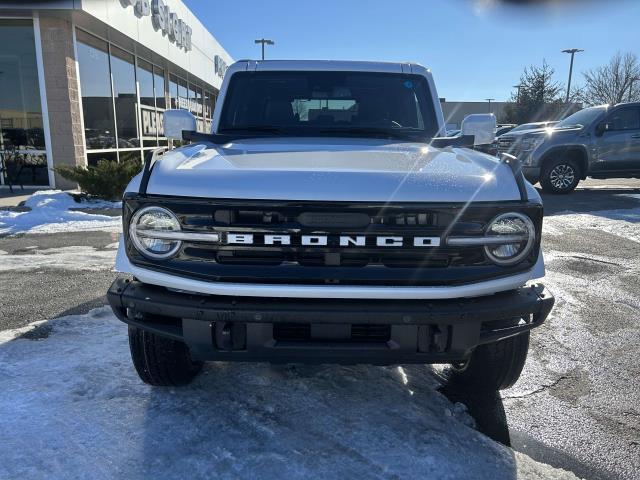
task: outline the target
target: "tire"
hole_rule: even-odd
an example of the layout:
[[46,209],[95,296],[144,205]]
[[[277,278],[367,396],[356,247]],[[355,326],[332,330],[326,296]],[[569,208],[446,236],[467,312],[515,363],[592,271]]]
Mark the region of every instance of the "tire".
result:
[[494,391],[509,388],[515,384],[521,373],[526,361],[529,344],[530,333],[526,332],[494,343],[478,346],[467,361],[458,365],[453,364],[447,381],[453,386],[480,391]]
[[557,159],[549,162],[543,167],[540,178],[540,183],[544,192],[554,194],[566,194],[572,192],[577,186],[580,180],[581,174],[581,169],[577,162],[571,159]]
[[129,326],[128,330],[130,350],[133,363],[138,374],[142,381],[152,386],[180,386],[189,384],[202,369],[203,362],[192,361],[188,347],[182,342],[162,337],[135,327]]

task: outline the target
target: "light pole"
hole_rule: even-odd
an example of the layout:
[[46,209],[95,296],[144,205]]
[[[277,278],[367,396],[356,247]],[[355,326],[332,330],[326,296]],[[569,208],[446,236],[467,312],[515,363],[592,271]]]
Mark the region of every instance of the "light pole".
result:
[[512,87],[517,89],[517,103],[520,103],[520,98],[521,88],[524,86],[521,84],[517,84],[519,85],[515,85]]
[[256,44],[261,44],[261,50],[262,54],[261,57],[263,61],[265,58],[265,45],[274,45],[275,43],[273,40],[261,38],[262,39],[257,39],[253,42]]
[[488,98],[484,99],[488,102],[488,109],[489,113],[492,113],[491,108],[491,102],[496,99],[494,98]]
[[575,48],[571,49],[566,49],[561,52],[571,54],[570,66],[568,82],[566,97],[565,103],[569,104],[569,99],[571,84],[573,64],[574,62],[574,57],[575,53],[583,52],[585,50]]

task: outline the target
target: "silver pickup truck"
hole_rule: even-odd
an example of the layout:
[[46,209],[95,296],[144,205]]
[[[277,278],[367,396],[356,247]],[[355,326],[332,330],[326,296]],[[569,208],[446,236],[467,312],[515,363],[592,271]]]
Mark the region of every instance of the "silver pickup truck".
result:
[[521,162],[525,177],[532,183],[540,182],[544,191],[557,194],[568,193],[575,189],[580,180],[588,177],[597,178],[619,178],[640,177],[640,103],[625,103],[612,106],[606,105],[586,108],[571,115],[551,128],[547,128],[509,133],[498,137],[498,151],[516,156]]

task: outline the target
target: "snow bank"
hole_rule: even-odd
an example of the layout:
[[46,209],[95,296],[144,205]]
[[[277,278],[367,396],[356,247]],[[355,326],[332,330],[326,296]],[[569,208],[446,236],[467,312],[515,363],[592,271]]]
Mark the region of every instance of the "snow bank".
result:
[[536,462],[493,441],[469,427],[471,417],[435,390],[436,380],[425,366],[398,367],[274,366],[263,364],[210,363],[192,386],[178,389],[150,388],[140,382],[130,362],[125,327],[105,307],[81,316],[70,316],[39,324],[27,339],[16,337],[30,328],[0,333],[0,424],[2,428],[0,478],[58,479],[65,478],[119,479],[166,478],[399,478],[574,479],[574,475]]
[[121,208],[121,202],[91,201],[78,203],[68,193],[57,190],[37,191],[25,202],[25,206],[30,207],[32,211],[24,212],[0,211],[0,235],[24,233],[53,233],[75,231],[100,230],[117,232],[121,230],[121,219],[118,217],[74,211],[69,209],[85,207],[94,209]]

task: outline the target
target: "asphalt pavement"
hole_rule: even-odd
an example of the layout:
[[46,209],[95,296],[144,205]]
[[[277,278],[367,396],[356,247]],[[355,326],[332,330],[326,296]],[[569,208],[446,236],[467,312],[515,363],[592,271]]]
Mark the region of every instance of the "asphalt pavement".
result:
[[[550,233],[544,236],[543,245],[547,261],[547,276],[545,282],[556,296],[557,302],[549,320],[533,334],[528,363],[517,386],[502,394],[470,397],[463,392],[443,392],[452,399],[465,403],[482,431],[539,461],[570,470],[583,478],[604,479],[640,479],[640,323],[638,302],[640,287],[640,249],[637,242],[616,232],[619,224],[602,212],[640,208],[640,180],[589,181],[582,183],[577,192],[564,196],[545,196],[545,213]],[[115,274],[107,268],[87,271],[78,266],[69,269],[47,268],[0,271],[0,330],[23,326],[35,321],[86,312],[105,303],[105,293]],[[102,232],[30,235],[0,238],[0,250],[9,255],[26,255],[72,246],[87,247],[99,253],[113,248],[114,234]],[[588,212],[595,225],[585,225],[581,215]]]

